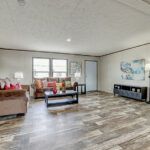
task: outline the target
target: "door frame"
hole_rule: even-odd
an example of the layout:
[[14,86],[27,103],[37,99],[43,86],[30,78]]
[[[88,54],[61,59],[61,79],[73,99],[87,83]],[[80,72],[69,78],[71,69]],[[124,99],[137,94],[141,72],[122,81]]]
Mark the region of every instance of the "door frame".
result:
[[97,67],[97,76],[96,79],[97,77],[97,81],[96,86],[97,90],[88,91],[91,92],[98,91],[98,61],[96,60],[84,60],[84,81],[87,85],[86,80],[86,63],[87,61],[96,62],[97,66],[96,69]]

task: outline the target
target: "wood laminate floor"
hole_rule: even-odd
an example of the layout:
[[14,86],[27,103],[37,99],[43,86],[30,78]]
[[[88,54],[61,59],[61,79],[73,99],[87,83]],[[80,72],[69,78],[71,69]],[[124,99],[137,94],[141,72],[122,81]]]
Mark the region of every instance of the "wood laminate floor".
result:
[[96,93],[92,93],[84,96],[80,96],[79,104],[67,106],[56,107],[46,108],[44,101],[32,102],[29,107],[27,115],[24,117],[5,120],[0,121],[0,150],[150,150],[150,105],[143,102],[136,101],[123,98],[119,97],[115,97],[112,95]]

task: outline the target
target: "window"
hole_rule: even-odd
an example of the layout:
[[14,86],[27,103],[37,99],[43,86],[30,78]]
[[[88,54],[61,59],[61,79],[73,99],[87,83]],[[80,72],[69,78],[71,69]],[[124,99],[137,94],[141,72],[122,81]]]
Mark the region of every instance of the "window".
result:
[[39,58],[33,58],[33,77],[36,78],[40,78],[49,77],[50,71],[50,63],[49,59]]
[[53,73],[53,77],[66,77],[67,75],[67,60],[62,60],[54,59],[52,60],[52,64],[53,70],[52,68]]

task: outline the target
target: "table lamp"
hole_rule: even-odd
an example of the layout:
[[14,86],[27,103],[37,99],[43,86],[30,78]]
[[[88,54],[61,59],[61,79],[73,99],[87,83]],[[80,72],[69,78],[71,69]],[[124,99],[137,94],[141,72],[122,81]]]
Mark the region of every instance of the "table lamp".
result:
[[15,72],[14,75],[15,80],[16,79],[19,84],[20,80],[24,78],[23,73],[24,72]]

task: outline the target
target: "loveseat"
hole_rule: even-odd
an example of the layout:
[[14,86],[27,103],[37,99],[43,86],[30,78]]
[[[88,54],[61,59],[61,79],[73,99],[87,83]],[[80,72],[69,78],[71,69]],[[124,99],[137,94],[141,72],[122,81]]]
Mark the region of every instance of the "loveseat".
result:
[[0,90],[0,116],[11,115],[17,115],[19,114],[24,115],[27,111],[28,98],[27,98],[26,94],[26,90],[20,89],[18,90]]
[[61,91],[61,85],[62,81],[65,81],[66,89],[67,90],[76,90],[77,88],[77,82],[72,83],[71,81],[71,77],[59,78],[50,77],[48,78],[35,78],[33,79],[33,83],[31,87],[34,89],[34,96],[35,100],[37,98],[43,98],[44,96],[44,92],[47,90],[52,90],[54,85],[52,84],[56,84],[56,86],[60,88]]

